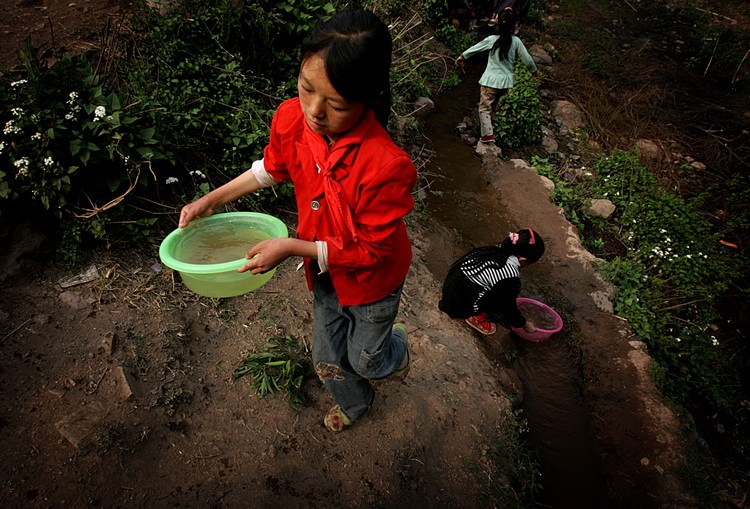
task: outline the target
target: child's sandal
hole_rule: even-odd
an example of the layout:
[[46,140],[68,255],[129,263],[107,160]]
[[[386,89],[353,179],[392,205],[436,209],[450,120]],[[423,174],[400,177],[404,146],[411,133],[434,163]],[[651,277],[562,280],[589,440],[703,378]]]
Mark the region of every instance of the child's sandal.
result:
[[484,335],[491,335],[495,333],[497,329],[496,325],[490,321],[482,312],[478,315],[470,317],[465,320],[467,324],[479,332]]
[[329,410],[324,419],[324,423],[327,429],[333,433],[338,433],[345,430],[347,428],[352,425],[352,420],[346,415],[339,405],[336,405]]

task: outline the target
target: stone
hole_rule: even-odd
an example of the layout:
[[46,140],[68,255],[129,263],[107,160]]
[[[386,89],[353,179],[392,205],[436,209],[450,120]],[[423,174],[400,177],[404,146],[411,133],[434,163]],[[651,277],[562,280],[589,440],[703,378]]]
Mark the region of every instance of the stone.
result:
[[584,125],[584,117],[578,108],[571,102],[563,100],[558,100],[553,103],[552,112],[557,122],[561,127],[561,133],[566,134],[576,129],[581,129]]
[[592,215],[599,217],[606,218],[610,217],[615,210],[616,210],[616,206],[609,200],[605,199],[592,199],[588,211]]
[[543,47],[537,44],[533,44],[529,49],[529,53],[532,58],[536,64],[541,65],[550,65],[554,62],[552,58]]
[[502,153],[501,149],[493,143],[484,143],[480,142],[476,144],[475,154],[482,156],[487,156],[500,157]]
[[93,436],[94,431],[101,423],[105,414],[103,406],[98,402],[93,402],[81,409],[73,412],[69,414],[55,424],[55,426],[60,435],[71,443],[74,447],[78,448]]
[[128,401],[133,397],[133,393],[129,376],[121,366],[119,366],[113,371],[114,378],[113,383],[118,387],[119,391],[119,396],[122,401]]
[[636,141],[636,148],[638,155],[641,160],[650,161],[655,161],[660,160],[663,156],[662,152],[655,142],[645,139],[640,139]]
[[542,140],[542,146],[545,151],[549,154],[551,154],[555,152],[559,149],[559,145],[557,141],[552,137],[548,136],[544,136]]
[[414,111],[415,115],[419,117],[423,117],[435,110],[435,106],[434,102],[430,98],[426,97],[419,97],[414,103]]
[[546,189],[550,191],[554,189],[555,189],[555,185],[553,181],[545,176],[541,175],[539,175],[539,177],[543,184]]

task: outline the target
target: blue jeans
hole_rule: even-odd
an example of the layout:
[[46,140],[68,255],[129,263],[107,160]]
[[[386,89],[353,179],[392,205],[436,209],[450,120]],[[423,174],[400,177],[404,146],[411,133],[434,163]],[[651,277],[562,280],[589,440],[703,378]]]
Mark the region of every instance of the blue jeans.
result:
[[351,420],[355,419],[365,412],[373,402],[374,394],[370,381],[384,378],[397,370],[407,351],[406,339],[391,331],[399,308],[402,286],[378,302],[357,306],[341,306],[329,276],[321,273],[316,279],[313,290],[314,298],[314,317],[312,357],[316,373],[334,400]]

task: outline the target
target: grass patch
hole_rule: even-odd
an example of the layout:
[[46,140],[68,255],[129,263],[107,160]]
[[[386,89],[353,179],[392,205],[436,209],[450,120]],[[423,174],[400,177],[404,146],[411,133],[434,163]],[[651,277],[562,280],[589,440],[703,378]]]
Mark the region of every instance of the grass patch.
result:
[[491,438],[487,456],[490,463],[491,472],[490,477],[491,481],[481,488],[478,495],[480,505],[484,507],[521,508],[535,506],[535,498],[541,489],[541,474],[538,460],[528,447],[525,438],[528,429],[526,420],[521,417],[521,410],[512,410],[508,409],[502,422]]

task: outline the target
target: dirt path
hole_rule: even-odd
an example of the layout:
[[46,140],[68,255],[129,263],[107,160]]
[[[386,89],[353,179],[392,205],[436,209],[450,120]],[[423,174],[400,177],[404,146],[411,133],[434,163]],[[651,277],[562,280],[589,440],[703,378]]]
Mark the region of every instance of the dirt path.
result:
[[[63,290],[54,268],[0,290],[3,323],[0,368],[3,452],[2,497],[10,506],[171,505],[240,507],[250,503],[320,507],[334,498],[348,507],[409,505],[439,507],[475,507],[492,474],[485,456],[509,402],[493,362],[486,357],[479,339],[463,323],[448,320],[436,310],[440,283],[425,266],[423,256],[451,237],[434,224],[429,231],[415,224],[412,229],[416,258],[406,285],[402,318],[408,326],[415,365],[405,384],[382,384],[372,412],[341,436],[331,436],[321,425],[330,400],[317,383],[309,383],[310,406],[295,414],[281,399],[259,400],[244,382],[231,383],[231,372],[249,350],[272,336],[289,334],[309,342],[311,300],[301,274],[286,262],[272,281],[255,294],[215,302],[190,295],[172,272],[155,273],[156,249],[147,256],[122,252],[97,262],[98,280]],[[656,396],[643,371],[646,359],[640,344],[631,340],[621,321],[597,309],[589,295],[604,288],[590,269],[590,258],[579,247],[562,215],[548,202],[546,190],[537,175],[495,160],[486,162],[488,180],[497,191],[497,199],[512,203],[525,220],[547,224],[549,253],[530,278],[542,278],[563,292],[580,331],[587,376],[587,393],[599,420],[597,427],[607,485],[614,507],[661,507],[664,500],[682,501],[673,471],[678,459],[670,433],[676,424]],[[533,201],[501,191],[509,185],[523,187]]]

